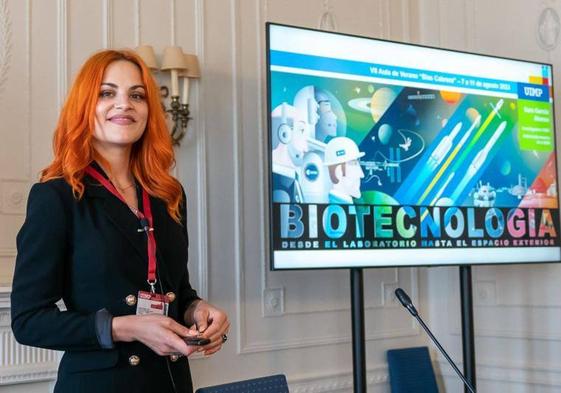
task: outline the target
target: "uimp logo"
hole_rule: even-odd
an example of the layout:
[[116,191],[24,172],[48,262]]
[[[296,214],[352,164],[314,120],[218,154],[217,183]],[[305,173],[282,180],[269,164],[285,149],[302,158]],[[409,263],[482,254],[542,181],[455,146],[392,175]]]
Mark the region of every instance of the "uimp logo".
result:
[[531,84],[523,83],[518,83],[518,95],[520,99],[525,99],[539,101],[547,102],[550,98],[549,89],[548,85]]
[[543,92],[543,90],[539,88],[526,86],[524,88],[524,94],[527,96],[540,98],[542,96]]

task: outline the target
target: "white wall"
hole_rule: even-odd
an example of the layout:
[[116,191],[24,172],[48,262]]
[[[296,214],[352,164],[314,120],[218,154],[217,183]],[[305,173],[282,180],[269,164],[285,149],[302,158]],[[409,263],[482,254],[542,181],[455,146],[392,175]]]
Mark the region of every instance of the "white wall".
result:
[[[23,219],[27,191],[51,157],[50,142],[58,111],[76,69],[92,51],[105,47],[133,47],[139,44],[153,44],[158,52],[171,43],[199,56],[203,77],[192,86],[190,136],[177,151],[177,175],[188,190],[192,282],[206,298],[228,310],[232,320],[231,338],[222,352],[208,359],[192,359],[195,384],[201,386],[280,372],[287,373],[292,392],[348,392],[352,390],[349,296],[349,274],[345,271],[297,272],[269,272],[267,255],[264,195],[265,150],[264,21],[274,21],[317,28],[326,9],[333,15],[337,31],[517,57],[560,63],[559,48],[551,53],[538,48],[535,38],[537,16],[546,5],[561,13],[560,1],[492,0],[160,0],[0,0],[0,284],[5,285],[0,300],[0,392],[48,392],[53,382],[19,385],[9,383],[54,378],[56,355],[18,347],[9,334],[8,294],[15,255],[14,239]],[[557,279],[561,273],[556,264],[536,267],[481,267],[475,269],[477,353],[480,392],[561,392],[560,324]],[[392,300],[391,293],[399,284],[422,302],[420,308],[457,360],[461,360],[457,268],[387,269],[365,271],[367,359],[369,392],[388,392],[385,349],[427,343],[409,316]],[[448,393],[461,391],[451,370],[437,357]],[[167,76],[159,76],[161,83],[168,84]]]
[[[544,265],[490,266],[473,268],[475,316],[477,376],[479,392],[549,393],[561,391],[561,290],[558,284],[561,278],[561,267],[557,264]],[[560,101],[561,46],[546,51],[538,42],[538,29],[540,14],[549,6],[561,15],[561,1],[463,0],[421,0],[419,4],[420,43],[488,54],[552,63],[554,68],[555,98]],[[427,271],[426,303],[428,316],[445,347],[450,349],[453,358],[462,362],[459,305],[459,274],[457,268],[435,268]],[[443,357],[438,357],[448,392],[463,392],[456,376]],[[556,117],[557,139],[561,128],[558,104]]]
[[[51,157],[50,142],[58,111],[76,70],[88,55],[99,48],[151,44],[159,51],[173,43],[199,55],[203,77],[193,87],[191,106],[193,118],[188,139],[177,151],[177,175],[188,189],[189,227],[192,242],[190,267],[194,283],[204,296],[228,310],[232,320],[231,338],[221,353],[209,359],[192,359],[195,384],[200,386],[282,372],[287,374],[293,392],[326,392],[349,391],[352,384],[349,274],[345,271],[271,273],[268,268],[265,237],[264,152],[265,119],[264,22],[268,20],[317,27],[323,13],[329,8],[340,31],[397,39],[411,38],[407,1],[357,0],[350,9],[347,1],[169,0],[0,0],[0,182],[3,199],[0,208],[0,282],[4,284],[1,326],[5,338],[0,341],[0,374],[1,392],[48,391],[53,382],[32,385],[8,385],[12,383],[54,378],[57,355],[18,346],[9,332],[8,294],[15,255],[14,239],[24,217],[25,197],[29,188]],[[419,330],[391,298],[392,290],[399,284],[416,294],[419,281],[417,269],[387,269],[366,272],[366,301],[369,383],[373,391],[388,391],[385,348],[423,343]],[[165,75],[158,76],[162,84],[169,81]]]

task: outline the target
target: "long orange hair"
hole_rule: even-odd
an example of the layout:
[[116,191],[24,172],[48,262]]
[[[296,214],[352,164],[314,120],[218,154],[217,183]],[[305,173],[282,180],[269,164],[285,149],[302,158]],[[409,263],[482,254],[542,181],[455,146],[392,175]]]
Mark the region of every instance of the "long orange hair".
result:
[[53,139],[54,158],[51,164],[41,172],[41,183],[56,178],[64,178],[71,187],[77,199],[83,197],[85,169],[94,159],[110,171],[110,165],[92,146],[93,131],[95,127],[95,111],[102,79],[106,68],[110,63],[121,60],[129,61],[139,68],[143,83],[146,88],[146,99],[148,107],[148,117],[145,131],[142,136],[132,147],[130,161],[131,172],[144,189],[151,195],[160,198],[166,203],[168,212],[178,222],[180,218],[179,205],[182,199],[182,191],[180,183],[168,173],[175,164],[174,153],[170,136],[165,120],[165,115],[161,105],[159,89],[149,70],[139,56],[128,50],[104,50],[93,55],[82,66],[71,88],[60,115]]

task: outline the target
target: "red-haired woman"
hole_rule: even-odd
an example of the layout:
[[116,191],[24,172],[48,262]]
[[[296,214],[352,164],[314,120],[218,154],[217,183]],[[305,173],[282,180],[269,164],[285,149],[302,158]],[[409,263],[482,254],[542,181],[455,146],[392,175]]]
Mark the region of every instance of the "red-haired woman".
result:
[[[192,382],[186,357],[197,350],[210,355],[221,348],[230,324],[224,312],[200,299],[190,285],[187,267],[187,246],[185,197],[180,183],[168,173],[174,162],[173,150],[159,99],[159,91],[146,66],[132,51],[105,50],[94,55],[86,61],[75,80],[59,119],[54,138],[54,160],[42,173],[41,181],[33,186],[29,196],[26,220],[17,237],[18,252],[11,299],[12,328],[16,339],[22,344],[65,351],[60,364],[55,392],[192,392]],[[187,344],[187,338],[209,339],[210,343],[197,346]],[[60,310],[55,303],[64,300],[65,310]]]

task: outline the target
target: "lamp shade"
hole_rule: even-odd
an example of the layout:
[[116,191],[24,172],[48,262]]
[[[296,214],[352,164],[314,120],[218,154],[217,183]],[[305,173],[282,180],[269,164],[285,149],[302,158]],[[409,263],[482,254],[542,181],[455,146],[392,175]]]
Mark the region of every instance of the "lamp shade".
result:
[[187,68],[185,61],[184,55],[181,48],[176,46],[172,47],[166,47],[164,51],[163,56],[161,70],[183,70]]
[[187,68],[181,71],[179,75],[181,77],[196,78],[200,78],[200,69],[197,55],[191,54],[184,54],[185,63]]
[[136,48],[136,53],[141,57],[144,62],[152,71],[156,71],[159,69],[154,50],[152,46],[148,45],[143,45]]

